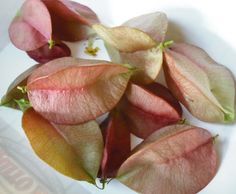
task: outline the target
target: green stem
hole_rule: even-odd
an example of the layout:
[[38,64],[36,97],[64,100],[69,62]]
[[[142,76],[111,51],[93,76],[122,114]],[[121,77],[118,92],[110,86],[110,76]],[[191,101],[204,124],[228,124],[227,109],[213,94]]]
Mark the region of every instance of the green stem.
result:
[[18,17],[22,14],[21,13],[19,9],[16,13],[16,17]]
[[30,107],[31,107],[30,102],[28,100],[21,98],[23,99],[14,99],[14,101],[23,112]]
[[95,186],[99,189],[102,190],[104,190],[107,183],[107,179],[106,178],[102,178],[101,177],[100,182],[102,185],[102,187],[99,187],[96,182]]
[[55,42],[51,37],[48,41],[49,47],[49,49],[52,49],[55,44]]
[[172,40],[166,40],[168,41],[161,42],[159,46],[159,48],[163,50],[164,49],[168,47],[175,42]]
[[213,144],[215,144],[217,139],[219,136],[219,134],[216,135],[212,137]]
[[177,124],[188,124],[188,122],[186,118],[183,118],[179,120]]

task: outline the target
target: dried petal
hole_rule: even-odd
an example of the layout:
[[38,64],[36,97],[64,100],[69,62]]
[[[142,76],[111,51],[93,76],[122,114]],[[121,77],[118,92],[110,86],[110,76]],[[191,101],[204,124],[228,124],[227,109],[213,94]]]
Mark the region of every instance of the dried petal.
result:
[[213,146],[213,141],[211,135],[207,130],[192,126],[176,125],[178,126],[169,126],[164,128],[160,131],[155,132],[136,149],[133,155],[130,156],[123,164],[119,170],[118,175],[118,179],[129,187],[143,194],[190,194],[194,194],[198,192],[209,183],[216,173],[217,163],[216,151]]
[[132,72],[127,66],[125,66],[103,61],[98,61],[74,59],[69,57],[57,59],[42,66],[33,72],[28,81],[27,87],[28,91],[28,96],[32,105],[37,112],[41,113],[44,117],[53,122],[61,124],[76,124],[85,122],[95,118],[111,110],[118,102],[122,96],[125,90]]
[[161,69],[163,61],[163,54],[161,49],[149,49],[151,50],[139,51],[138,51],[131,53],[120,52],[120,56],[122,59],[122,63],[126,63],[132,65],[137,68],[137,69],[132,77],[132,81],[136,83],[145,84],[151,83],[156,80],[157,77]]
[[155,12],[153,13],[146,14],[144,15],[138,16],[129,20],[122,25],[125,26],[126,26],[139,29],[146,33],[151,37],[158,42],[161,42],[165,40],[165,38],[168,26],[168,19],[165,13],[161,12]]
[[97,178],[98,171],[100,166],[101,158],[102,160],[103,143],[103,139],[100,128],[99,128],[98,124],[94,121],[90,121],[86,123],[78,125],[55,125],[59,132],[69,144],[73,147],[80,159],[80,163],[87,172],[92,176],[94,180]]
[[78,22],[79,21],[84,24],[87,25],[91,25],[97,23],[99,23],[99,20],[96,14],[93,10],[88,7],[77,2],[72,1],[68,0],[58,0],[54,1],[48,0],[42,0],[44,4],[45,4],[52,15],[58,15],[58,17],[61,17],[68,21],[74,21]]
[[117,27],[109,28],[100,24],[96,24],[92,26],[93,28],[100,37],[108,44],[123,52],[134,52],[140,50],[145,50],[153,47],[157,44],[156,43],[150,36],[140,30],[128,27],[122,26]]
[[22,50],[27,51],[34,50],[44,45],[51,37],[52,31],[51,22],[51,18],[49,13],[46,7],[42,2],[41,0],[26,0],[20,9],[19,13],[14,19],[11,24],[9,28],[9,36],[13,44],[18,48]]
[[185,105],[188,110],[196,117],[201,120],[211,122],[228,122],[234,120],[234,106],[235,88],[233,76],[227,68],[218,64],[209,57],[206,52],[199,48],[188,44],[175,44],[169,49],[165,51],[165,62],[164,69],[168,86],[173,93],[180,102]]
[[81,4],[67,0],[58,0],[54,1],[50,0],[26,0],[22,6],[18,15],[14,19],[11,24],[9,28],[9,35],[12,42],[16,47],[22,50],[26,51],[30,51],[35,50],[41,47],[53,39],[61,40],[74,41],[78,41],[84,39],[86,39],[96,33],[92,30],[91,25],[99,22],[97,17],[95,13],[89,8]]
[[172,95],[168,89],[161,85],[157,83],[152,83],[152,84],[141,86],[134,84],[130,84],[126,93],[126,99],[123,105],[121,106],[122,110],[126,117],[128,123],[130,127],[132,133],[141,138],[147,138],[150,134],[164,126],[176,123],[181,119],[182,114],[182,110],[180,105],[176,99]]
[[98,34],[105,42],[106,47],[109,55],[112,61],[118,63],[127,63],[137,68],[137,70],[132,77],[132,81],[136,83],[147,84],[151,83],[155,81],[160,71],[163,61],[162,49],[159,48],[158,44],[164,40],[167,29],[168,21],[165,13],[157,12],[136,17],[126,22],[123,26],[112,28],[108,28],[101,25],[94,25],[93,27]]
[[102,150],[103,144],[102,139],[102,135],[98,125],[95,121],[91,121],[87,123],[81,125],[73,126],[56,126],[52,124],[37,113],[31,108],[24,113],[22,120],[22,126],[30,142],[33,149],[38,156],[49,165],[61,173],[74,179],[79,180],[87,181],[91,183],[95,184],[95,179],[97,175],[102,154]]
[[128,157],[131,151],[130,134],[128,127],[123,117],[120,113],[116,112],[112,112],[109,116],[101,125],[105,145],[103,153],[103,158],[101,164],[101,175],[99,175],[103,178],[110,178],[115,177],[117,171],[121,165]]
[[91,25],[99,22],[98,18],[94,11],[89,8],[88,7],[73,1],[65,0],[59,0],[55,1],[49,0],[43,0],[49,11],[52,19],[53,36],[57,38],[58,39],[68,41],[78,41],[84,39],[86,39],[93,35],[94,35],[94,31],[90,28]]
[[48,62],[54,59],[70,56],[71,56],[71,52],[69,47],[66,44],[62,43],[57,43],[50,49],[48,44],[46,44],[43,46],[35,50],[29,51],[27,53],[31,58],[38,62],[43,64]]

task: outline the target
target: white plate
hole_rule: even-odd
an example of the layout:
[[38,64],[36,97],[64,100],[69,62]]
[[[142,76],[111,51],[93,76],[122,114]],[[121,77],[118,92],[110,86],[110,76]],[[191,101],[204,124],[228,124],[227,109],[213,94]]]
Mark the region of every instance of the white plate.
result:
[[[160,11],[166,12],[170,20],[168,38],[178,41],[186,41],[197,45],[203,48],[217,61],[227,66],[236,75],[236,29],[235,20],[236,16],[235,7],[233,1],[227,0],[201,0],[197,1],[181,0],[178,1],[174,0],[144,0],[140,1],[126,0],[105,0],[101,1],[93,0],[81,0],[77,2],[86,4],[96,11],[102,22],[108,25],[118,25],[132,17],[149,12]],[[90,194],[121,194],[130,194],[134,193],[127,188],[116,181],[111,182],[104,191],[100,191],[93,186],[86,183],[78,182],[72,180],[54,171],[34,155],[24,134],[21,128],[21,113],[5,108],[0,108],[0,194],[18,194],[36,193],[37,190],[44,194]],[[210,184],[199,193],[201,194],[236,194],[236,188],[235,184],[236,170],[235,166],[236,162],[236,125],[221,125],[205,123],[193,118],[185,111],[185,115],[192,124],[208,129],[214,134],[218,133],[220,136],[217,143],[220,163],[217,174]],[[6,33],[7,27],[11,19],[16,12],[21,1],[17,0],[9,0],[0,2],[0,24],[1,22],[0,35],[0,54],[1,67],[0,76],[0,95],[3,95],[11,81],[20,73],[27,68],[35,63],[33,60],[29,59],[25,53],[15,48],[10,44],[7,44],[8,39]],[[82,43],[79,48],[73,50],[73,55],[82,56],[88,58],[83,52],[84,44]],[[106,53],[100,52],[98,58],[107,58]],[[102,42],[98,42],[99,46],[102,47]]]

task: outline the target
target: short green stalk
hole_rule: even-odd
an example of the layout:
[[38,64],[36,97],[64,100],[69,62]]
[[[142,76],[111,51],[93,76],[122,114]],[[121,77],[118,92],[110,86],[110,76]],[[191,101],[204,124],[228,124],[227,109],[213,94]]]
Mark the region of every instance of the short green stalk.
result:
[[98,189],[103,190],[104,190],[107,183],[107,178],[102,178],[101,177],[100,182],[102,185],[102,187],[99,187],[96,183],[95,185]]
[[160,43],[159,48],[163,50],[164,49],[168,47],[174,43],[174,41],[172,40],[166,40],[168,41],[164,41]]
[[30,102],[28,100],[21,98],[23,99],[14,99],[14,102],[16,102],[18,106],[23,112],[30,107],[31,107]]
[[49,50],[50,48],[51,50],[56,43],[51,37],[48,41],[49,46]]
[[219,134],[216,135],[212,137],[213,144],[215,144],[217,139],[219,136]]
[[177,124],[188,124],[188,122],[186,118],[183,118],[179,120]]

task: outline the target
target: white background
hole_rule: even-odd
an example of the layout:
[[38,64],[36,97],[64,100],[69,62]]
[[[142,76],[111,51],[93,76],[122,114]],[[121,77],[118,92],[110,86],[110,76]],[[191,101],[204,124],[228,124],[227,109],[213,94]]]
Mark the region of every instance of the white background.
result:
[[[236,27],[235,22],[236,14],[234,1],[226,0],[200,0],[196,1],[182,0],[141,0],[137,1],[131,0],[80,0],[79,2],[90,6],[98,15],[103,23],[107,25],[118,25],[132,17],[149,12],[160,11],[166,12],[170,20],[168,38],[177,41],[186,41],[197,45],[205,49],[214,59],[230,68],[236,76]],[[134,193],[115,181],[109,184],[105,191],[100,191],[88,184],[74,181],[61,175],[54,171],[37,158],[32,152],[28,143],[21,129],[21,113],[4,108],[0,108],[0,151],[4,149],[5,155],[0,157],[7,157],[29,176],[34,180],[34,185],[22,193],[30,193],[34,186],[41,185],[48,193],[63,194],[85,194],[89,193],[96,194],[102,193],[111,194],[129,194]],[[219,168],[217,174],[211,183],[199,193],[204,194],[236,194],[236,188],[235,182],[236,172],[236,125],[220,125],[203,123],[193,118],[185,111],[185,115],[192,123],[210,130],[214,134],[218,133],[220,136],[217,145],[219,156]],[[22,0],[8,0],[0,2],[0,63],[1,67],[0,74],[0,95],[2,96],[10,83],[16,76],[35,62],[27,57],[25,53],[14,48],[8,41],[7,30],[10,21],[15,14]],[[21,193],[15,189],[15,185],[7,182],[0,170],[0,194]],[[83,43],[79,48],[73,50],[73,54],[78,56],[87,57],[83,53]],[[106,53],[100,52],[99,58],[107,57]],[[102,42],[98,42],[101,48]],[[74,48],[74,45],[69,45]]]

